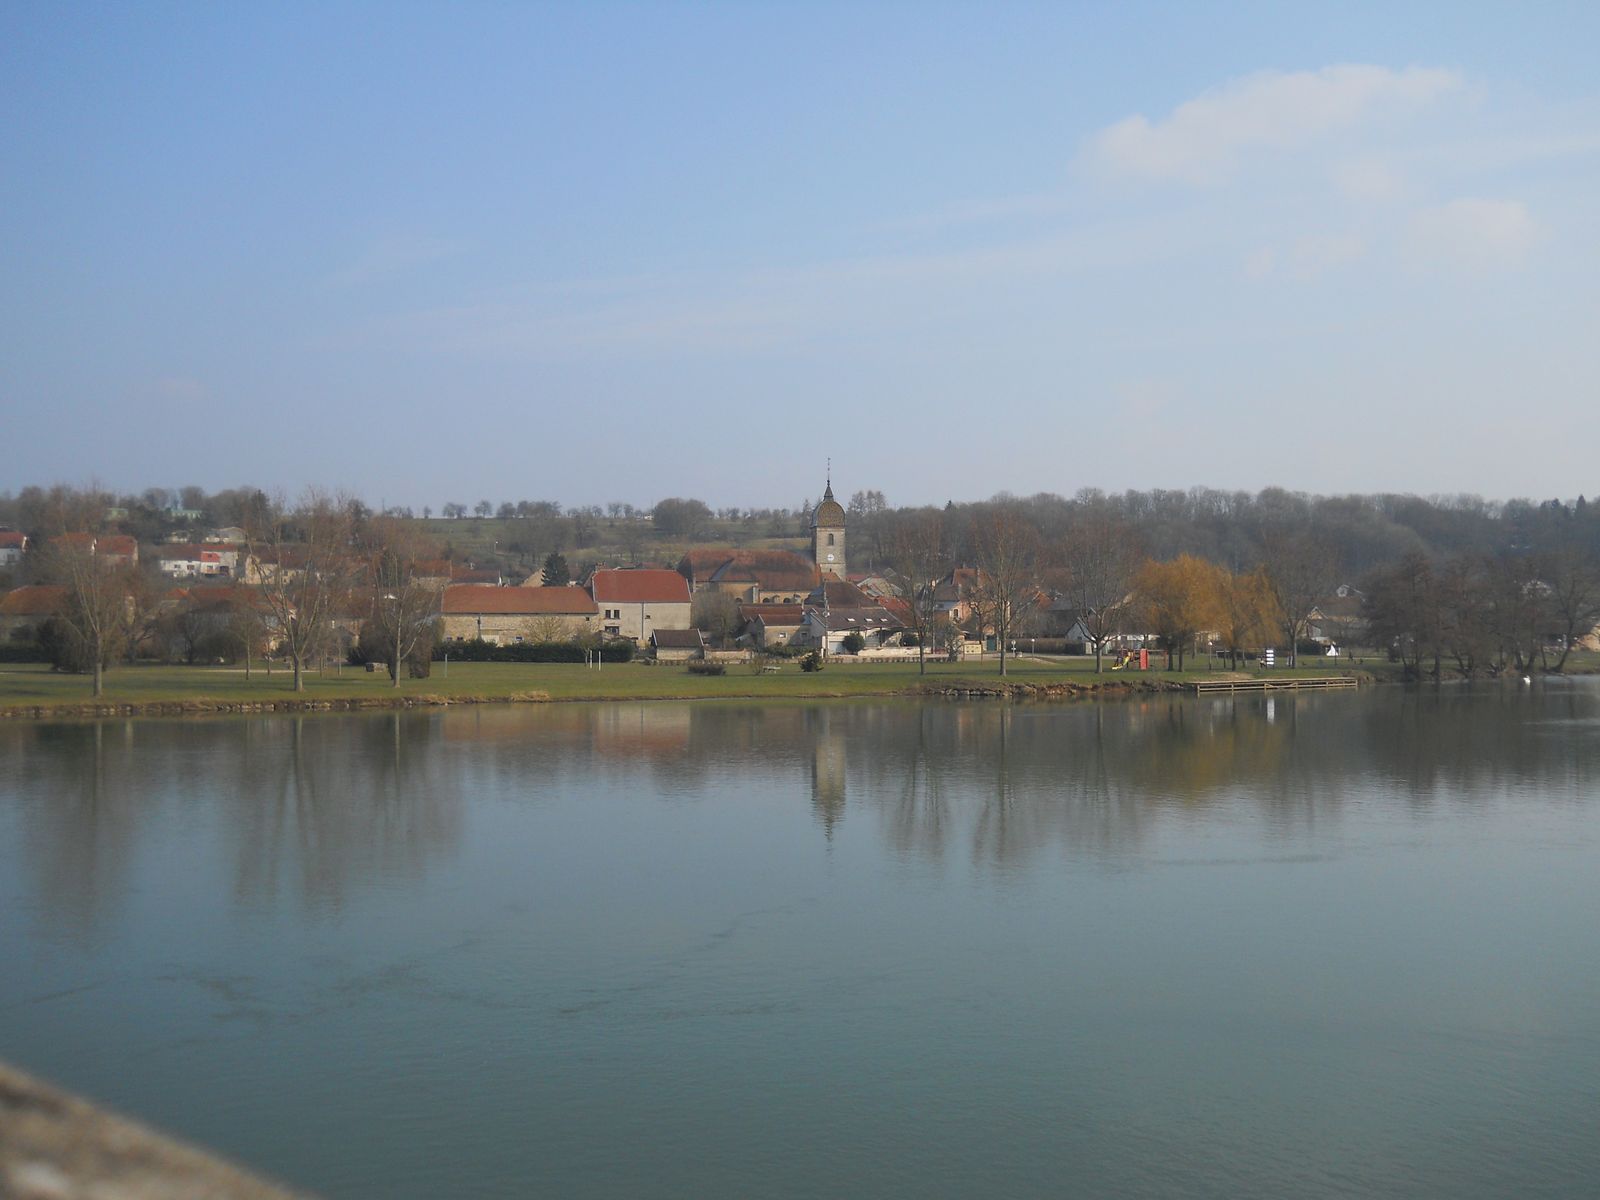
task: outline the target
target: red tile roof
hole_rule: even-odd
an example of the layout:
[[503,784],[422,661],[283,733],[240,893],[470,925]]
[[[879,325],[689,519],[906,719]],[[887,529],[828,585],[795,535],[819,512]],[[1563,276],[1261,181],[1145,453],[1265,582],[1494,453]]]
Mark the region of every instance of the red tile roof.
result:
[[804,620],[804,606],[797,604],[793,605],[773,604],[745,604],[738,607],[739,614],[745,621],[753,621],[759,618],[766,626],[799,626]]
[[167,543],[156,547],[156,558],[164,560],[220,561],[220,554],[224,552],[234,552],[236,548],[225,543],[204,544],[182,543]]
[[598,610],[595,602],[583,589],[575,587],[549,587],[545,588],[505,587],[477,584],[462,584],[445,587],[443,594],[441,611],[445,614],[547,615],[594,615]]
[[96,546],[96,554],[119,556],[132,558],[137,556],[138,546],[137,539],[129,535],[110,534],[101,536],[98,540]]
[[0,616],[44,616],[56,613],[65,602],[68,593],[65,587],[46,585],[28,585],[13,590],[0,598]]
[[591,589],[597,603],[690,603],[690,597],[687,583],[683,576],[672,570],[646,569],[642,570],[596,570],[591,579]]
[[27,541],[26,535],[20,532],[8,531],[0,531],[0,548],[6,548],[23,549]]

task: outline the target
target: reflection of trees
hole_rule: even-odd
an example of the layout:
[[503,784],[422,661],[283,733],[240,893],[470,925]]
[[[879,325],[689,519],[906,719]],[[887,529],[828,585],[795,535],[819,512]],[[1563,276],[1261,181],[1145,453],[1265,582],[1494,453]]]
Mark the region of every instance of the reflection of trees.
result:
[[707,798],[807,806],[824,837],[874,829],[896,853],[938,861],[959,847],[976,862],[999,869],[1049,852],[1108,860],[1142,851],[1171,815],[1217,808],[1252,815],[1272,835],[1337,820],[1353,796],[1389,804],[1397,794],[1418,814],[1468,812],[1539,791],[1576,796],[1600,771],[1600,688],[1578,682],[1528,687],[1495,684],[1272,698],[1245,696],[1225,699],[1160,697],[1098,704],[907,703],[475,706],[420,713],[185,721],[13,724],[0,728],[0,826],[19,830],[13,853],[44,920],[67,937],[90,938],[123,903],[140,853],[171,855],[171,839],[151,837],[144,827],[182,821],[186,834],[212,830],[234,862],[235,900],[246,904],[299,895],[314,905],[336,905],[372,881],[413,878],[459,842],[466,796],[496,796],[518,803],[602,791],[684,803]]
[[154,840],[162,824],[214,833],[235,859],[235,898],[247,902],[274,898],[285,889],[318,904],[339,904],[350,890],[372,880],[418,875],[430,856],[457,843],[461,821],[459,777],[441,752],[426,715],[397,713],[366,717],[265,718],[199,722],[149,721],[16,725],[0,729],[0,752],[15,783],[4,802],[16,805],[39,910],[47,923],[74,937],[90,937],[126,900],[138,842],[148,841],[162,871],[182,868],[166,861],[173,839]]
[[20,806],[23,869],[31,873],[41,915],[48,927],[74,940],[90,939],[126,890],[143,807],[156,802],[137,783],[140,774],[133,750],[133,724],[126,721],[23,726],[5,730],[3,754],[10,802]]
[[283,887],[297,891],[313,904],[338,906],[351,888],[372,879],[411,878],[421,875],[429,855],[457,843],[461,822],[459,777],[436,741],[429,714],[393,713],[348,719],[296,716],[280,720],[240,722],[230,728],[237,790],[230,805],[236,848],[236,890],[241,901],[273,899]]

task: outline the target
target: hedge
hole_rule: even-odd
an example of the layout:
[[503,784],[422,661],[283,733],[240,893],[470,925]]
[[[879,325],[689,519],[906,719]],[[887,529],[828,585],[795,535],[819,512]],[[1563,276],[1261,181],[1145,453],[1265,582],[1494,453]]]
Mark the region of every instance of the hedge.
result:
[[52,655],[46,648],[34,643],[0,643],[0,663],[48,663],[53,661]]
[[[454,662],[582,663],[595,649],[573,642],[514,643],[507,645],[498,645],[477,639],[469,641],[443,642],[435,645],[433,655],[434,661],[441,661],[447,656]],[[601,661],[609,663],[627,663],[635,657],[636,648],[631,641],[619,640],[604,643],[600,648]]]

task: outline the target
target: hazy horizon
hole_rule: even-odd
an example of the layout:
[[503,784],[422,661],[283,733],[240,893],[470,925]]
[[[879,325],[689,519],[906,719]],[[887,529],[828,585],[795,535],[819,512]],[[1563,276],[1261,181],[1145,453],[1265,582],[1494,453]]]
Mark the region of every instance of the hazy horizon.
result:
[[1600,10],[1574,2],[1521,11],[1456,5],[1038,7],[380,7],[14,6],[0,15],[0,258],[0,391],[17,455],[1,490],[57,480],[135,491],[162,480],[217,490],[249,479],[343,488],[393,506],[547,497],[572,505],[695,496],[717,507],[793,506],[820,493],[827,457],[840,495],[874,487],[895,504],[1159,487],[1571,499],[1597,491],[1589,438],[1600,371],[1600,92],[1591,66]]

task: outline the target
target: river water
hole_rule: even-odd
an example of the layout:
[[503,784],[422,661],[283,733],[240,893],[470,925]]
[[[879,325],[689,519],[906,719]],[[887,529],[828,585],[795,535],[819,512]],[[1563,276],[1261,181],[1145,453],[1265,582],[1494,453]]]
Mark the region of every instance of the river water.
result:
[[0,1057],[327,1197],[627,1196],[1568,1197],[1600,1192],[1600,691],[1591,680],[1436,690],[1022,706],[998,703],[664,704],[481,707],[398,714],[8,725],[0,729]]

